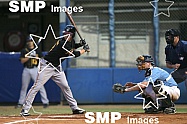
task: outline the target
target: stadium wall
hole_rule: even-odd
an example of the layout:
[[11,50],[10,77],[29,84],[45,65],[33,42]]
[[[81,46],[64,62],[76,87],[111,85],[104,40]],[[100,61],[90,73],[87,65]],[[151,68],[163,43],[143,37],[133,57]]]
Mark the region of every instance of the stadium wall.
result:
[[[139,92],[134,92],[122,94],[114,93],[112,89],[113,84],[118,82],[124,85],[127,82],[140,82],[144,77],[144,73],[139,71],[135,68],[67,68],[66,71],[67,79],[72,90],[73,94],[75,98],[79,104],[103,104],[108,103],[106,104],[122,103],[120,104],[127,103],[141,103],[143,100],[138,100],[133,97]],[[21,87],[21,76],[23,68],[22,64],[20,63],[19,59],[20,53],[0,53],[0,72],[1,76],[0,83],[0,103],[5,103],[9,102],[10,103],[18,101]],[[60,88],[50,79],[45,85],[48,97],[51,102],[61,102],[62,98]],[[187,103],[185,84],[183,83],[178,85],[181,90],[181,98],[175,103]],[[39,92],[36,97],[34,102],[41,102]],[[172,70],[165,69],[169,72]],[[31,87],[32,83],[28,86]]]

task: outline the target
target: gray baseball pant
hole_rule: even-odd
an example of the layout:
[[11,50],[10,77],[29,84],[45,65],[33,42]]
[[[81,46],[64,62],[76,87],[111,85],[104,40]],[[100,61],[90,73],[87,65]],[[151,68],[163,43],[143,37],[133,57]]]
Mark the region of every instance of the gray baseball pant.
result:
[[[72,111],[76,109],[79,109],[76,101],[73,97],[72,93],[67,81],[64,71],[59,72],[57,69],[52,66],[46,64],[47,61],[43,59],[41,59],[40,62],[39,72],[36,80],[34,84],[29,91],[26,98],[25,103],[23,106],[23,109],[29,111],[32,106],[32,104],[36,94],[41,87],[51,78],[61,89],[66,99],[69,104]],[[52,88],[51,91],[53,90]]]
[[[34,81],[36,80],[38,69],[37,67],[31,68],[26,68],[26,66],[23,70],[22,77],[22,85],[20,93],[20,97],[18,103],[19,104],[21,104],[21,106],[24,102],[26,95],[28,87],[32,78],[33,82]],[[47,97],[46,91],[43,85],[40,89],[41,100],[43,104],[49,104],[49,101]]]

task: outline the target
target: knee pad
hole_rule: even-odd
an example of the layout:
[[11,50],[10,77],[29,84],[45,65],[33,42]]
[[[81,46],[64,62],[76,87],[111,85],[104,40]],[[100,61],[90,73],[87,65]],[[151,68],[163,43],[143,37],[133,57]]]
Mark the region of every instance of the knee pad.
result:
[[165,94],[162,87],[163,83],[164,82],[160,80],[156,80],[154,83],[154,85],[152,87],[153,91],[157,94],[158,94],[160,93],[158,92],[163,93]]
[[161,86],[158,92],[160,95],[168,95],[167,91],[165,90],[163,90],[165,89]]

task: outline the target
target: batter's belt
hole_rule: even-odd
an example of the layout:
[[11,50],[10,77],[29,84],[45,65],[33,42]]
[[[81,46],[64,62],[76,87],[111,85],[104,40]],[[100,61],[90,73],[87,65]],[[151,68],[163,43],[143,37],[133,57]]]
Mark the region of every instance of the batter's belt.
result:
[[38,67],[36,66],[25,66],[25,68],[27,68],[31,69],[35,67]]

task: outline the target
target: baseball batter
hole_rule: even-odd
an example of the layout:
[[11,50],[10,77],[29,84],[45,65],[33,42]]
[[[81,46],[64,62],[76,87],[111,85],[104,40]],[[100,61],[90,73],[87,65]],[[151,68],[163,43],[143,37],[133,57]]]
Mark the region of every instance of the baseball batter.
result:
[[[60,68],[61,63],[60,58],[65,57],[71,56],[72,54],[76,56],[74,57],[78,57],[86,52],[89,52],[89,48],[88,44],[86,44],[85,40],[81,40],[81,42],[76,44],[73,38],[74,38],[76,32],[75,27],[71,25],[67,25],[63,33],[64,35],[69,33],[70,37],[64,37],[56,42],[56,43],[48,53],[48,54],[44,56],[44,59],[40,59],[40,69],[39,67],[40,72],[39,72],[36,80],[34,84],[30,90],[29,91],[26,98],[21,112],[20,115],[25,116],[31,115],[29,113],[29,112],[36,94],[41,87],[51,78],[61,89],[74,115],[75,114],[82,114],[86,111],[78,107],[76,100],[74,99],[70,88],[67,81],[64,71],[57,71],[61,69]],[[76,50],[77,48],[82,47],[83,45],[83,47],[80,51]],[[64,61],[64,59],[61,60]],[[67,43],[66,41],[67,39]]]
[[[151,101],[156,105],[154,107],[154,105],[149,108],[145,108],[145,113],[155,113],[164,112],[167,114],[175,113],[176,110],[173,102],[179,99],[180,95],[180,91],[177,84],[173,78],[169,73],[162,69],[154,66],[153,59],[150,55],[141,55],[136,59],[137,63],[137,66],[139,70],[145,70],[145,79],[141,82],[137,84],[135,83],[129,82],[124,85],[126,86],[123,86],[119,84],[114,84],[113,88],[114,92],[124,93],[125,92],[135,91],[139,91],[143,88],[143,92],[142,97],[144,97],[147,104],[148,103]],[[163,97],[164,94],[167,98],[161,100],[159,108],[157,109],[156,101],[158,97]],[[150,83],[153,82],[153,84]]]
[[[20,60],[24,67],[22,74],[22,85],[20,93],[20,97],[18,103],[18,105],[14,107],[17,108],[21,108],[24,102],[26,95],[28,87],[30,83],[31,78],[34,82],[36,80],[38,68],[38,64],[39,60],[38,59],[25,57],[26,53],[27,54],[34,49],[34,47],[35,47],[33,42],[31,38],[29,37],[28,37],[26,45],[28,46],[22,50],[20,56]],[[40,90],[41,100],[43,104],[43,106],[45,109],[48,105],[49,103],[49,101],[47,97],[46,91],[43,85]],[[30,56],[36,57],[40,57],[41,58],[43,56],[41,52],[42,51],[37,50],[30,53]]]

